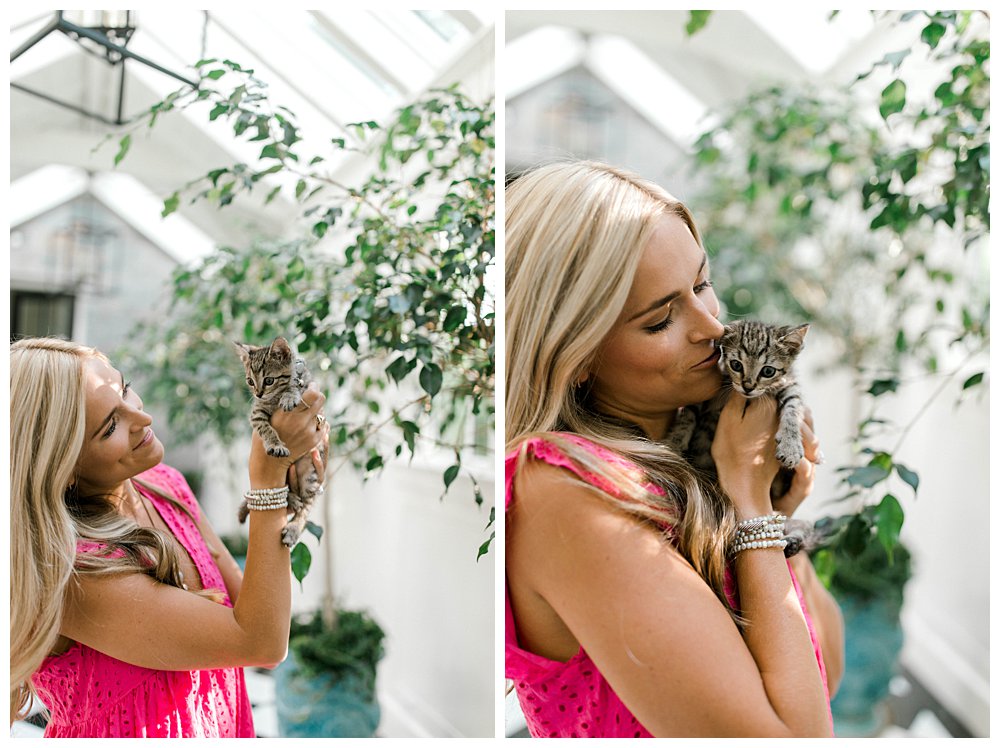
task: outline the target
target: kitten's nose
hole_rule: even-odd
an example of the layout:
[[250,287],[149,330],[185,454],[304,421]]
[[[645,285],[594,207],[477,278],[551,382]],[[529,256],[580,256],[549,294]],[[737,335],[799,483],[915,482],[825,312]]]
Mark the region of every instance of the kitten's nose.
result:
[[742,385],[743,390],[745,394],[749,395],[753,390],[754,389],[753,387],[746,384]]

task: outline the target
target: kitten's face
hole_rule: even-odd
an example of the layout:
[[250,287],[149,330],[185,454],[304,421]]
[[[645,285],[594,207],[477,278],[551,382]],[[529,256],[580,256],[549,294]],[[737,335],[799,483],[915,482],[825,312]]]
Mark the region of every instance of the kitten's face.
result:
[[292,374],[292,366],[294,358],[286,339],[279,337],[269,346],[253,346],[236,343],[246,374],[246,382],[255,397],[265,402],[275,400],[286,389]]
[[780,327],[753,321],[741,320],[728,325],[719,343],[721,351],[719,365],[722,372],[730,378],[735,389],[748,398],[755,398],[783,385],[795,359],[802,347],[808,324],[795,327]]

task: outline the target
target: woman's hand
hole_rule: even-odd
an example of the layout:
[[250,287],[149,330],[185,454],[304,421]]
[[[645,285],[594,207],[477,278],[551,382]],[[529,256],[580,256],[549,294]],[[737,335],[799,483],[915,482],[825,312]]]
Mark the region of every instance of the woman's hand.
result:
[[814,424],[811,410],[807,406],[804,410],[801,431],[805,455],[794,470],[792,481],[786,494],[772,502],[774,510],[791,518],[795,511],[810,494],[814,486],[816,465],[821,464],[823,459],[819,441],[814,432]]
[[748,400],[734,391],[730,395],[721,413],[711,450],[719,478],[719,484],[733,500],[739,512],[746,516],[763,515],[772,511],[769,495],[770,486],[779,468],[775,452],[775,436],[778,424],[776,404],[771,397],[762,397]]
[[327,398],[312,383],[303,394],[301,403],[294,410],[286,412],[280,409],[271,415],[271,423],[290,452],[288,457],[280,458],[268,456],[260,438],[255,431],[252,436],[249,466],[251,487],[259,488],[285,485],[288,469],[299,458],[324,442],[329,432],[328,424],[320,422],[317,416],[321,415]]

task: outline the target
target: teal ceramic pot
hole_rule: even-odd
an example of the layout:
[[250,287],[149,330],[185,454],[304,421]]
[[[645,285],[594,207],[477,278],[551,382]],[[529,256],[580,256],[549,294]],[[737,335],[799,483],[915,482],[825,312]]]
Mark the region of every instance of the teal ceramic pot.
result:
[[377,701],[368,696],[357,677],[347,676],[335,681],[330,675],[306,676],[301,673],[293,653],[289,652],[288,658],[274,670],[279,736],[288,738],[353,737],[373,737],[380,721],[380,709]]
[[888,695],[890,681],[894,674],[896,662],[903,643],[903,636],[897,606],[878,600],[864,601],[848,596],[838,596],[837,600],[843,613],[845,624],[845,670],[838,692],[831,705],[833,713],[835,735],[841,737],[859,737],[876,735],[882,729],[886,710],[882,703]]

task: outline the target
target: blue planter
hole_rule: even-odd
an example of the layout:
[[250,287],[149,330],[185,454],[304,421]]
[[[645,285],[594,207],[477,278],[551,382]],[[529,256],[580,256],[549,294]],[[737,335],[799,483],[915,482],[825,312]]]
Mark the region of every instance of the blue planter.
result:
[[881,704],[888,695],[890,682],[903,641],[903,636],[898,613],[894,606],[879,600],[863,601],[847,596],[837,597],[845,620],[845,671],[839,690],[831,705],[834,719],[834,733],[840,737],[858,737],[875,735],[882,729],[885,709]]
[[273,671],[275,679],[277,716],[280,736],[291,738],[347,737],[373,737],[380,721],[380,709],[377,701],[367,695],[358,678],[348,675],[335,681],[331,675],[307,676],[301,673],[293,652],[289,652],[288,658]]

